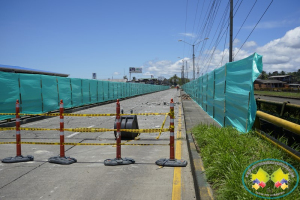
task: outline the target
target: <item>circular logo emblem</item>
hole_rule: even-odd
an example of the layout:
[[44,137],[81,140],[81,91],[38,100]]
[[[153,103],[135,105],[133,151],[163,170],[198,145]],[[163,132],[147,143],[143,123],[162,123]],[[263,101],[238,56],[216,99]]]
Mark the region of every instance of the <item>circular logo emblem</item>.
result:
[[299,174],[293,166],[286,162],[281,160],[275,159],[263,159],[265,160],[260,160],[253,163],[246,168],[243,174],[242,179],[243,184],[246,190],[254,196],[266,199],[275,199],[284,197],[292,193],[296,188],[299,182]]

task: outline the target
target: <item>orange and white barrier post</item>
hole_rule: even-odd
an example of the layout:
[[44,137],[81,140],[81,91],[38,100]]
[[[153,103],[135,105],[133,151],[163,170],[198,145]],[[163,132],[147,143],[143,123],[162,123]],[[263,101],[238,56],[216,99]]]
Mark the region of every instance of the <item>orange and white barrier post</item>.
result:
[[60,157],[65,157],[64,139],[64,118],[63,114],[64,110],[63,104],[63,100],[60,100]]
[[175,153],[174,144],[174,104],[173,99],[171,99],[170,104],[170,159],[175,159],[175,155],[174,151]]
[[120,133],[121,126],[120,111],[120,106],[119,99],[117,99],[116,107],[116,111],[117,127],[117,142],[116,157],[117,159],[121,159],[121,131]]
[[74,158],[68,157],[65,156],[64,136],[64,114],[63,116],[64,111],[63,100],[60,100],[60,135],[60,155],[58,156],[52,157],[47,160],[51,163],[67,165],[70,164],[77,162],[78,161]]
[[174,136],[174,104],[173,99],[171,99],[170,104],[170,114],[169,112],[170,120],[170,128],[169,126],[170,132],[170,157],[169,159],[165,158],[160,159],[155,162],[156,164],[160,166],[179,167],[183,167],[187,166],[188,162],[182,159],[180,160],[175,159],[175,153]]
[[20,124],[20,114],[19,116],[20,111],[20,107],[19,100],[16,100],[16,135],[16,157],[8,157],[3,159],[2,162],[5,163],[25,162],[29,161],[33,161],[34,159],[34,157],[30,155],[24,156],[22,156],[21,151],[21,141]]
[[16,153],[17,155],[15,156],[21,156],[21,146],[20,141],[21,143],[20,127],[20,121],[19,108],[20,104],[19,106],[19,100],[16,100]]
[[123,165],[134,164],[135,162],[135,160],[130,158],[122,158],[121,155],[121,130],[120,132],[121,126],[120,108],[120,104],[119,99],[117,99],[116,108],[116,127],[117,131],[116,138],[117,136],[116,147],[116,158],[112,159],[108,159],[104,160],[104,165],[106,166],[110,166]]

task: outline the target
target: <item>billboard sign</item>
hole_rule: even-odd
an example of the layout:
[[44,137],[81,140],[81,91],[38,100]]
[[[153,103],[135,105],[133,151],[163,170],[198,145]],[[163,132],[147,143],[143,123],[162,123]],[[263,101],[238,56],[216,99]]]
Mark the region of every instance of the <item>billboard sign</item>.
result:
[[129,69],[129,73],[142,73],[142,68],[130,67]]
[[92,79],[96,79],[96,73],[92,73]]

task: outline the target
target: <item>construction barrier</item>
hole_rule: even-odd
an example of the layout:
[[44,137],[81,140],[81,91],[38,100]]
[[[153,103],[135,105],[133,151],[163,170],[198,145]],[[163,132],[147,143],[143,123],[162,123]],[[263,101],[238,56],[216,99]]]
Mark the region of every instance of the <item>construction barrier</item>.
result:
[[[16,144],[17,153],[16,157],[9,157],[2,160],[5,163],[33,161],[33,156],[29,156],[23,157],[21,154],[21,144],[51,145],[60,145],[60,155],[58,156],[49,158],[48,161],[51,163],[62,164],[71,164],[77,162],[76,158],[67,157],[65,155],[65,149],[64,145],[97,145],[101,146],[108,145],[116,145],[116,158],[112,159],[105,159],[104,164],[108,166],[131,164],[135,163],[135,160],[130,158],[121,158],[121,145],[139,146],[162,145],[170,145],[170,159],[159,160],[155,163],[161,166],[186,166],[187,162],[183,160],[179,161],[175,159],[174,146],[174,104],[173,99],[171,99],[170,106],[170,113],[153,113],[121,114],[120,111],[120,103],[117,99],[116,110],[116,114],[65,114],[64,111],[63,100],[60,101],[60,108],[59,113],[43,114],[28,114],[31,115],[60,116],[60,128],[20,128],[20,114],[25,115],[25,114],[19,112],[19,102],[17,99],[16,106],[16,113],[0,113],[0,115],[16,115],[16,127],[8,127],[0,128],[0,131],[9,130],[16,130],[16,142],[0,142],[0,144]],[[117,125],[116,129],[96,128],[72,128],[68,129],[64,128],[64,116],[78,116],[82,117],[89,116],[116,116]],[[99,132],[116,131],[117,140],[116,143],[65,143],[64,138],[64,131],[83,132]],[[125,115],[142,115],[146,116],[151,115],[166,115],[162,125],[160,129],[121,129],[121,122],[120,118]],[[159,132],[159,135],[156,139],[160,137],[161,132],[170,131],[170,144],[131,144],[121,143],[121,131],[140,133],[150,133]],[[60,142],[58,143],[53,142],[49,143],[45,142],[21,142],[20,130],[39,131],[60,131]],[[170,117],[170,127],[166,129],[163,128],[168,114]]]

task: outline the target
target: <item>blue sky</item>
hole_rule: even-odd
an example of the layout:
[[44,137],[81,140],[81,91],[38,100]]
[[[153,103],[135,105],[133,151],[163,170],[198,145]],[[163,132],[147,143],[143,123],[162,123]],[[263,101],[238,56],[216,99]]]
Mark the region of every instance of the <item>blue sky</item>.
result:
[[[164,76],[168,78],[176,73],[179,77],[183,59],[188,63],[189,77],[193,76],[191,70],[192,46],[177,41],[181,39],[191,44],[196,43],[207,37],[210,38],[195,47],[196,66],[201,74],[224,65],[228,60],[228,41],[229,35],[225,33],[219,44],[215,46],[216,38],[219,32],[218,27],[229,0],[195,0],[113,0],[109,1],[47,0],[0,0],[0,64],[25,67],[29,68],[68,74],[72,77],[81,78],[92,78],[92,73],[97,73],[97,79],[122,78],[124,74],[129,77],[129,67],[143,67],[143,74],[131,74],[139,78]],[[252,34],[233,60],[238,60],[248,56],[255,52],[263,55],[264,70],[268,72],[277,71],[297,71],[300,67],[300,12],[300,1],[294,0],[274,0],[266,13]],[[234,43],[234,56],[272,0],[257,0],[255,5],[247,20],[238,34]],[[234,0],[235,9],[233,34],[234,38],[255,1],[256,0]],[[214,1],[217,6],[215,21],[206,23],[211,30],[201,28],[205,24],[210,6]],[[215,49],[213,56],[209,55]]]

